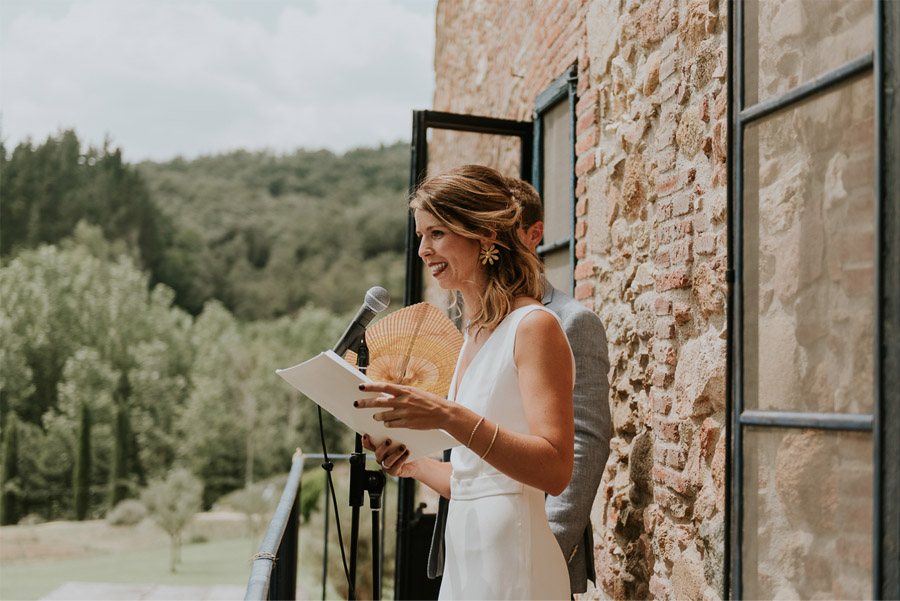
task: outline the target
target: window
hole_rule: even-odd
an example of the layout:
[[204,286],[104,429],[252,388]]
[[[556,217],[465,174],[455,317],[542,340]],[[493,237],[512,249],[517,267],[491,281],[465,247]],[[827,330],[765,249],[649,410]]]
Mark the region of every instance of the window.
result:
[[537,252],[544,262],[546,275],[552,286],[570,293],[573,291],[575,202],[574,191],[574,115],[577,68],[573,68],[556,80],[537,98],[534,119],[535,142],[533,183],[540,194],[544,204],[544,238]]
[[795,2],[754,1],[732,3],[731,150],[730,203],[734,284],[731,294],[731,488],[731,597],[736,598],[892,598],[897,596],[897,511],[894,498],[885,503],[885,491],[897,489],[897,442],[885,433],[897,432],[897,389],[886,390],[888,363],[896,370],[897,352],[889,353],[881,335],[896,328],[897,315],[886,316],[884,307],[897,304],[897,281],[886,278],[886,265],[897,265],[895,221],[897,205],[884,197],[892,173],[882,155],[889,137],[897,138],[885,119],[885,78],[897,80],[882,62],[882,39],[896,45],[897,3],[844,0],[799,0]]

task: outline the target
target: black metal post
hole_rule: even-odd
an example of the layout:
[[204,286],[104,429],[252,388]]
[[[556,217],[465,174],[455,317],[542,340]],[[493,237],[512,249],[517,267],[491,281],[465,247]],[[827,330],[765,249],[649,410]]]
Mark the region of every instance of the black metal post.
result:
[[323,558],[322,571],[322,590],[321,597],[322,601],[326,601],[326,593],[328,569],[328,550],[329,536],[330,506],[327,489],[324,495],[324,505],[325,509],[324,516]]
[[276,555],[277,559],[274,566],[273,573],[269,588],[269,599],[278,600],[296,600],[296,593],[298,558],[299,508],[299,486],[288,518],[286,528]]
[[376,601],[381,600],[382,586],[381,521],[383,492],[386,480],[384,473],[379,470],[367,470],[367,489],[369,496],[371,513],[372,541],[373,585],[372,598]]

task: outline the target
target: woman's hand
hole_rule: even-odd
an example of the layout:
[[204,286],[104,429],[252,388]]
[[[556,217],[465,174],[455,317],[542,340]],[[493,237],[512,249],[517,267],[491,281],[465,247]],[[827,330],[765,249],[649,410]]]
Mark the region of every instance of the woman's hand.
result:
[[393,442],[389,439],[376,446],[368,435],[364,434],[362,438],[363,446],[367,449],[374,452],[377,461],[383,470],[390,475],[398,477],[411,477],[413,474],[415,461],[408,461],[409,457],[409,451],[404,445]]
[[361,391],[385,393],[382,396],[355,401],[354,406],[361,408],[382,408],[386,410],[372,415],[375,420],[384,422],[385,426],[390,428],[397,427],[424,430],[444,428],[448,425],[450,402],[432,393],[412,387],[388,383],[373,383],[359,385]]

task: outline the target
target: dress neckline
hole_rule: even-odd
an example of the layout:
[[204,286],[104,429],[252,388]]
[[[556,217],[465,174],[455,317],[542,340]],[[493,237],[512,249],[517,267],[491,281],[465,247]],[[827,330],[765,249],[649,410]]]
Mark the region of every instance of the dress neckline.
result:
[[[527,304],[509,312],[491,333],[469,362],[463,374],[458,374],[454,381],[453,396],[455,402],[459,391],[463,382],[463,376],[467,375],[475,364],[485,348],[491,341],[496,333],[507,321],[510,316],[517,312],[530,307],[538,308],[544,306],[539,304]],[[464,352],[469,343],[469,338],[467,330],[464,334],[464,344],[461,350],[457,364],[457,371],[459,368],[459,361],[461,361]]]

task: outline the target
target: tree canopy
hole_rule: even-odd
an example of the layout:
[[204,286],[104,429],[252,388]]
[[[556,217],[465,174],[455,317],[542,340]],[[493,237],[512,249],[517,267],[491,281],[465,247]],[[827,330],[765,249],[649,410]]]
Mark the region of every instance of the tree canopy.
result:
[[[316,406],[286,386],[272,371],[303,361],[331,345],[370,285],[384,285],[399,299],[402,290],[406,160],[405,145],[357,150],[338,156],[326,151],[299,151],[287,156],[242,151],[197,159],[129,165],[109,142],[99,149],[82,147],[73,131],[65,131],[37,146],[25,141],[10,153],[0,144],[3,185],[0,206],[0,419],[5,451],[0,486],[17,517],[36,512],[48,518],[94,516],[181,466],[202,480],[205,507],[221,495],[285,470],[296,447],[319,449],[319,431]],[[349,431],[326,416],[325,433],[330,445],[349,449]]]

